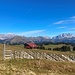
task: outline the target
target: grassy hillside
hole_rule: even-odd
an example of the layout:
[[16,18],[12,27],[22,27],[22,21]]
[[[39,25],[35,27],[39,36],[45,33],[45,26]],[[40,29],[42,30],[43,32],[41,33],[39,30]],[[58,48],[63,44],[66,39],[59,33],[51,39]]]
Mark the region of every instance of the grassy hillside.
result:
[[58,45],[54,44],[48,44],[50,45],[45,45],[45,48],[51,48],[53,51],[53,48],[58,48],[56,47],[61,48],[63,46],[70,46],[71,50],[73,48],[71,45],[61,44],[56,44]]
[[[52,53],[59,54],[70,55],[74,55],[75,57],[75,52],[74,51],[70,52],[64,52],[56,51],[44,50],[36,49],[38,50],[32,49],[26,49],[25,50],[24,45],[6,45],[6,50],[13,50],[11,51],[18,50],[16,51],[21,50],[27,51],[30,50],[34,52],[41,52]],[[60,44],[58,45],[45,45],[46,48],[50,48],[48,47],[52,48],[61,47],[65,45],[66,44]],[[5,45],[1,44],[0,45],[0,60],[2,60],[3,52],[3,46]],[[72,47],[72,46],[71,45],[71,47]]]
[[57,45],[51,44],[47,45],[45,45],[45,48],[52,48],[52,49],[57,47],[61,48],[60,47],[65,46],[65,44],[59,44]]
[[[6,45],[6,50],[13,50],[11,51],[18,50],[22,50],[26,51],[30,50],[34,52],[40,52],[53,53],[59,54],[70,55],[75,55],[75,54],[74,50],[73,52],[65,52],[55,51],[45,50],[35,49],[37,50],[33,49],[26,49],[25,50],[24,45]],[[66,44],[60,44],[58,45],[45,45],[46,48],[50,48],[48,47],[52,48],[61,47],[65,45]],[[3,53],[3,44],[0,44],[0,61],[2,59]]]
[[[60,62],[52,61],[44,59],[45,60],[40,60],[32,59],[34,60],[22,59],[8,60],[3,61],[2,58],[3,48],[3,44],[0,44],[0,75],[75,75],[75,63],[69,62]],[[54,51],[46,50],[42,50],[36,49],[38,50],[31,50],[34,52],[39,52],[52,53],[59,54],[70,55],[74,55],[75,57],[75,52],[64,52]],[[23,45],[6,45],[6,49],[14,51],[15,50],[24,50],[27,51],[31,49],[25,49]],[[49,48],[51,46],[53,48],[57,46],[55,45],[49,45]],[[61,45],[56,45],[60,47],[61,46],[63,46],[63,44]],[[47,45],[46,47],[48,47]]]
[[16,60],[4,61],[0,61],[0,75],[75,75],[75,63],[65,62],[57,62],[46,60],[30,60],[24,59],[22,60]]

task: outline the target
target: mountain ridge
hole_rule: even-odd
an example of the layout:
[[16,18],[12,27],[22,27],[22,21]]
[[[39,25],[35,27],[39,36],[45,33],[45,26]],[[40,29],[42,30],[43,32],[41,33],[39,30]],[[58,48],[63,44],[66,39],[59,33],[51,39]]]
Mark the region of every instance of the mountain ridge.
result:
[[43,36],[31,37],[22,36],[13,34],[0,34],[0,43],[4,43],[4,42],[13,44],[14,43],[22,43],[23,45],[23,43],[31,41],[32,42],[40,43],[47,42],[47,43],[50,42],[55,42],[53,43],[60,42],[66,42],[67,44],[67,42],[71,43],[75,43],[75,35],[70,33],[64,33],[53,37],[52,38],[47,36]]
[[75,35],[70,33],[65,33],[58,35],[54,37],[51,38],[54,39],[58,39],[69,38],[73,38],[74,37],[75,39]]

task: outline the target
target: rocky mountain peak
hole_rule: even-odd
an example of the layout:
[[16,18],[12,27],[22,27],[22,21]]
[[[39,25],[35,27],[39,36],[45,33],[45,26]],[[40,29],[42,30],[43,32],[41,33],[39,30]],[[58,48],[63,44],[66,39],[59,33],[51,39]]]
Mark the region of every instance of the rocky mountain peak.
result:
[[74,35],[70,33],[64,33],[62,34],[61,34],[52,38],[53,39],[62,39],[67,38],[71,38],[75,37],[75,35]]

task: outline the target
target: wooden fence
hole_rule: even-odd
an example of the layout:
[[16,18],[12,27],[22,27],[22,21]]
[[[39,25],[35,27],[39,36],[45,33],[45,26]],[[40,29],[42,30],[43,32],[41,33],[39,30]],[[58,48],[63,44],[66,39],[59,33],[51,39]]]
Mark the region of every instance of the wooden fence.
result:
[[29,50],[30,51],[18,50],[13,51],[11,50],[6,50],[5,53],[4,57],[6,57],[3,59],[45,59],[55,61],[66,61],[75,62],[75,56],[71,56],[65,55],[61,54],[63,55],[57,54],[51,54],[43,52],[39,53],[41,52],[33,52]]

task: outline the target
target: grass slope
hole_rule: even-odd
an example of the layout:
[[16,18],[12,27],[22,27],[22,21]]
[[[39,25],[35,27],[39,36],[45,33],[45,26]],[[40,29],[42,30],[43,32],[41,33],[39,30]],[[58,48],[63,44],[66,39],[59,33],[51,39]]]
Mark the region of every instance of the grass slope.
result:
[[[4,61],[0,61],[0,74],[3,75],[45,75],[43,74],[48,75],[52,75],[50,74],[55,75],[75,75],[75,63],[67,62],[57,62],[46,60],[32,60],[22,59],[24,60],[19,59],[21,60],[16,60]],[[28,74],[25,73],[28,71],[28,73],[31,71],[32,71],[32,74]],[[22,74],[23,73],[25,74]]]
[[[0,44],[0,75],[75,75],[75,63],[69,62],[58,62],[47,60],[32,60],[22,59],[24,60],[20,59],[10,60],[3,61],[2,58],[3,48],[3,44]],[[40,52],[53,53],[60,54],[71,55],[75,55],[75,52],[62,52],[56,51],[42,50],[32,50],[33,52],[37,51],[35,52]],[[22,46],[24,45],[6,45],[6,49],[13,50],[23,50],[27,51],[29,49],[26,49]]]

